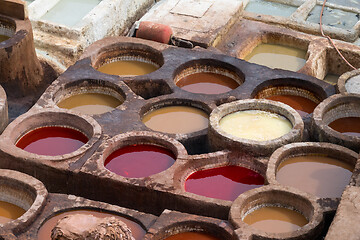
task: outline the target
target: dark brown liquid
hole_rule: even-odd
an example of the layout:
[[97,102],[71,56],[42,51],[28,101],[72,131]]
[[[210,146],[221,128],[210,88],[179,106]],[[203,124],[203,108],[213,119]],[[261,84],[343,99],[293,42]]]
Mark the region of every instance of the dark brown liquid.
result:
[[168,106],[153,111],[145,115],[143,119],[144,124],[149,128],[153,130],[168,133],[185,134],[197,131],[202,130],[208,127],[208,115],[203,111],[199,109],[193,107],[183,106]]
[[280,164],[276,174],[277,181],[284,185],[291,186],[296,188],[323,198],[327,197],[330,198],[336,198],[341,196],[344,189],[349,184],[352,173],[354,167],[349,164],[339,160],[327,157],[308,155],[304,156],[293,157],[285,160]]
[[183,232],[185,233],[181,233],[174,235],[173,235],[165,239],[166,240],[221,240],[208,234],[196,232]]
[[269,207],[263,207],[256,210],[250,213],[244,218],[244,222],[252,226],[253,227],[266,232],[277,233],[281,233],[294,231],[307,224],[308,222],[306,218],[301,214],[295,211],[282,207],[273,207],[267,206]]
[[352,136],[360,137],[360,117],[348,117],[344,118],[341,118],[336,120],[329,124],[329,128],[330,127],[336,131],[337,131],[344,134]]
[[23,215],[26,211],[18,206],[7,202],[1,201],[0,202],[0,224],[3,224],[9,222],[18,218]]
[[267,99],[284,103],[295,109],[302,117],[307,115],[313,112],[313,111],[317,105],[316,103],[307,98],[301,96],[287,95],[273,95],[275,96],[271,96],[267,97]]
[[228,92],[238,87],[240,85],[236,81],[231,78],[221,74],[213,73],[209,73],[203,72],[205,73],[195,73],[185,77],[179,80],[176,85],[186,91],[194,93],[213,94],[219,94]]
[[64,212],[54,216],[49,219],[42,225],[38,231],[38,240],[51,240],[51,232],[59,220],[68,215],[77,214],[93,215],[93,216],[101,218],[110,217],[115,217],[119,219],[127,225],[131,231],[135,239],[138,240],[142,239],[146,232],[145,231],[140,225],[126,218],[117,215],[95,211],[89,210],[72,210],[74,211],[70,211]]
[[144,62],[138,61],[117,61],[105,64],[97,69],[99,71],[107,74],[116,75],[143,75],[148,74],[157,70],[159,68],[158,67],[152,64]]
[[9,37],[4,35],[0,35],[0,42],[2,42],[9,39]]

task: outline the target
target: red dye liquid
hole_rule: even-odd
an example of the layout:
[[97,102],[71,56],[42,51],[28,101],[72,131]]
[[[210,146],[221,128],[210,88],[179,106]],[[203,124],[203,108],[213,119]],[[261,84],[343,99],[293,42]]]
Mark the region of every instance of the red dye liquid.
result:
[[268,97],[267,98],[267,99],[284,103],[295,109],[299,114],[303,117],[313,112],[317,104],[311,100],[301,96],[289,95],[276,95]]
[[225,167],[215,168],[196,172],[190,175],[186,181],[185,186],[186,191],[189,192],[208,197],[232,201],[236,199],[240,194],[248,190],[256,188],[262,186],[264,183],[264,178],[259,174],[249,169],[237,166],[227,166]]
[[356,137],[360,137],[360,117],[347,117],[345,118],[341,118],[336,120],[329,124],[329,128],[330,127],[336,131],[337,131],[346,135],[354,136]]
[[70,128],[62,127],[41,127],[43,128],[36,129],[30,132],[25,135],[17,142],[16,146],[28,152],[37,154],[42,155],[55,156],[67,154],[72,152],[78,149],[86,143],[88,139],[84,134],[76,130]]
[[105,161],[105,167],[112,172],[125,177],[134,178],[138,178],[147,177],[154,174],[161,172],[169,168],[174,163],[176,158],[172,152],[164,148],[152,145],[131,145],[119,149],[111,154]]

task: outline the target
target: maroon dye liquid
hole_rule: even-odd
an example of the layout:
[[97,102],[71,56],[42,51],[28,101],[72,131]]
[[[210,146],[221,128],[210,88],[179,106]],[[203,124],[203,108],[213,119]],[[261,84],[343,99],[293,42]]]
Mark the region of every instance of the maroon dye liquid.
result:
[[169,168],[174,163],[176,158],[172,152],[167,149],[158,146],[152,145],[145,145],[132,145],[121,148],[111,154],[105,161],[105,167],[110,171],[122,176],[130,178],[138,178],[147,177],[154,174],[161,172]]
[[330,127],[336,131],[337,131],[346,135],[354,136],[356,137],[360,137],[360,117],[347,117],[345,118],[341,118],[336,120],[329,124],[329,128]]
[[31,131],[22,137],[20,139],[16,144],[16,146],[28,152],[41,155],[55,156],[67,154],[75,151],[85,144],[89,139],[82,133],[76,130],[70,128],[64,127],[43,127]]
[[215,168],[196,172],[190,175],[186,181],[185,186],[186,191],[189,192],[208,197],[232,201],[236,199],[240,194],[248,190],[256,188],[262,186],[264,183],[264,178],[259,174],[249,169],[237,166],[224,166],[226,167]]
[[284,103],[295,109],[299,114],[303,117],[313,112],[317,105],[317,103],[316,103],[311,100],[301,96],[289,95],[276,95],[268,97],[267,98],[267,99]]

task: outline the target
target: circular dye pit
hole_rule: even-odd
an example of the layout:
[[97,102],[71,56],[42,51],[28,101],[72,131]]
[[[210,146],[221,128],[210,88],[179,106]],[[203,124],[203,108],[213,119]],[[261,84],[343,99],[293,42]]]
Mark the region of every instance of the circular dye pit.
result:
[[284,70],[296,71],[300,70],[306,63],[306,51],[296,48],[285,46],[273,44],[260,44],[248,55],[243,59],[249,62],[258,64],[273,68],[286,69]]
[[232,201],[236,199],[239,195],[248,190],[256,188],[262,186],[264,183],[264,178],[258,173],[246,168],[237,166],[225,166],[196,172],[190,175],[187,179],[185,183],[185,191],[208,197]]
[[343,191],[350,181],[354,167],[349,164],[333,158],[314,155],[306,155],[302,156],[292,157],[285,160],[280,164],[277,170],[276,177],[277,181],[281,184],[294,187],[298,189],[312,194],[318,197],[325,198],[336,198],[341,197]]
[[258,141],[265,141],[275,139],[280,137],[286,134],[291,131],[292,125],[290,121],[286,118],[278,114],[273,113],[259,110],[246,110],[232,113],[225,116],[219,121],[220,128],[228,134],[232,135],[236,137]]
[[62,155],[70,153],[75,151],[88,142],[88,138],[82,133],[74,129],[66,127],[42,127],[31,131],[26,134],[20,138],[16,144],[16,146],[28,152],[41,155],[54,156]]
[[118,75],[122,76],[127,75],[131,75],[135,76],[148,74],[155,71],[159,68],[158,66],[152,63],[144,61],[138,60],[116,60],[118,61],[114,61],[107,63],[106,63],[98,68],[97,70],[103,73],[114,75]]
[[2,42],[9,39],[10,37],[3,35],[0,34],[0,42]]
[[281,102],[288,105],[293,108],[299,113],[301,117],[303,117],[313,112],[317,105],[315,102],[305,97],[292,95],[273,95],[265,98],[267,99],[280,102]]
[[0,224],[4,224],[11,221],[16,219],[23,215],[26,211],[18,206],[7,202],[1,201],[0,202]]
[[147,145],[134,145],[128,146],[121,148],[114,152],[106,159],[104,164],[107,169],[119,175],[130,178],[138,178],[147,177],[152,175],[163,171],[167,169],[173,165],[176,159],[175,155],[169,150],[158,146],[152,145]]
[[219,94],[228,92],[238,87],[239,85],[235,80],[227,76],[221,74],[209,72],[201,72],[195,73],[184,77],[177,81],[176,85],[186,91],[194,93],[211,94]]
[[345,84],[345,88],[348,93],[351,93],[360,94],[360,75],[355,75],[357,76],[352,77],[347,80]]
[[268,233],[280,233],[291,232],[296,230],[302,227],[308,223],[308,221],[303,215],[298,212],[284,207],[270,206],[264,206],[253,211],[246,215],[243,220],[244,222],[253,227]]
[[348,117],[344,118],[341,118],[334,121],[329,124],[328,126],[334,130],[343,134],[351,136],[360,137],[360,117]]
[[208,114],[201,110],[197,108],[185,106],[169,106],[167,107],[163,107],[150,112],[145,115],[142,120],[145,125],[149,128],[153,130],[166,133],[179,134],[186,134],[202,130],[208,128]]
[[118,106],[122,104],[123,102],[116,98],[107,94],[95,93],[85,93],[81,94],[74,95],[63,100],[56,105],[61,108],[74,110],[83,113],[92,115],[93,114],[102,114],[114,110]]
[[182,233],[178,233],[180,234],[173,235],[164,239],[165,240],[219,240],[221,239],[212,236],[208,234],[197,232],[184,232]]
[[66,216],[74,214],[79,214],[92,215],[99,218],[114,217],[118,218],[120,220],[126,224],[130,229],[134,238],[138,240],[142,239],[146,232],[145,231],[140,225],[126,218],[113,214],[96,211],[90,210],[72,210],[74,211],[69,211],[58,214],[52,217],[42,224],[42,225],[38,231],[37,239],[40,240],[51,240],[51,232],[59,220]]

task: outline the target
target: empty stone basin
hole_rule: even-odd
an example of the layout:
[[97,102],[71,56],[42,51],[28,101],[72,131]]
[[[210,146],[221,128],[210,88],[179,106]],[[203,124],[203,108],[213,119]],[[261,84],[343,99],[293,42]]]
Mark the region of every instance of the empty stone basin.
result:
[[285,4],[283,4],[275,2],[263,0],[249,0],[249,2],[245,8],[245,11],[259,14],[263,14],[275,16],[290,17],[297,9],[297,7]]
[[360,94],[360,70],[358,69],[348,72],[345,73],[340,76],[337,87],[339,92],[341,93],[345,93]]
[[344,6],[358,8],[359,10],[360,6],[360,1],[358,0],[329,0],[326,2],[331,3],[338,5]]
[[[359,21],[358,13],[346,11],[329,7],[325,7],[322,20],[322,23],[327,26],[345,29],[349,29],[353,28],[355,24]],[[318,5],[317,4],[311,12],[310,11],[308,18],[305,20],[310,22],[319,24],[320,20],[320,15],[322,7],[322,6]]]
[[276,68],[293,71],[298,71],[305,65],[306,59],[306,51],[304,50],[293,47],[274,44],[266,43],[262,43],[254,48],[251,53],[243,59],[249,62],[254,63],[272,68]]
[[100,0],[53,0],[51,5],[52,5],[40,19],[48,21],[59,24],[65,25],[71,27],[75,26],[78,23],[94,8],[102,1]]

